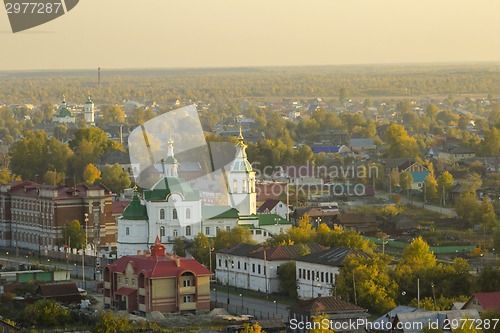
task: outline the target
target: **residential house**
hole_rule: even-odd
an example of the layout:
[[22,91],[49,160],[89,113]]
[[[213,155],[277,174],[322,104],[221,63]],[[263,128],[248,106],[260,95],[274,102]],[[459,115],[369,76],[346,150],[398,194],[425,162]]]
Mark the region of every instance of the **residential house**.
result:
[[104,269],[104,303],[106,307],[112,307],[130,312],[139,311],[146,313],[154,311],[167,312],[204,312],[210,310],[210,277],[212,273],[204,266],[192,258],[185,258],[165,253],[166,246],[162,244],[157,236],[155,243],[147,253],[121,257]]
[[488,292],[476,293],[471,296],[466,302],[462,309],[466,310],[469,309],[474,309],[480,312],[491,310],[500,311],[500,291],[498,292]]
[[72,303],[78,303],[82,300],[82,296],[75,282],[70,283],[44,284],[40,284],[35,294],[38,297],[45,299],[50,299],[63,303],[67,304]]
[[375,234],[378,230],[378,224],[374,216],[361,214],[357,213],[342,213],[337,215],[334,221],[334,226],[339,226],[347,230],[353,230],[362,234]]
[[419,229],[419,224],[417,220],[408,216],[400,214],[398,214],[390,218],[386,221],[382,223],[382,231],[388,234],[393,235],[400,235],[404,233],[410,233],[414,232]]
[[284,203],[280,200],[276,199],[267,199],[257,210],[257,214],[276,214],[282,217],[283,218],[287,218],[290,211],[287,207],[286,203]]
[[339,247],[329,249],[309,254],[300,257],[296,259],[297,292],[299,299],[309,299],[324,296],[331,296],[335,295],[334,287],[336,275],[340,273],[340,269],[343,265],[344,260],[350,255],[366,257],[371,257],[363,251],[349,248]]
[[454,163],[461,160],[475,158],[476,154],[477,153],[473,150],[468,148],[460,147],[456,147],[452,148],[444,149],[440,151],[439,150],[438,158],[448,160]]
[[[279,266],[303,255],[304,247],[300,245],[286,245],[267,248],[261,245],[245,244],[238,244],[230,248],[219,249],[216,253],[216,277],[220,284],[262,292],[266,294],[280,292],[280,282],[278,276]],[[305,249],[313,253],[326,249],[326,247],[316,244],[308,244]]]
[[352,151],[356,153],[366,153],[371,152],[376,150],[376,146],[374,143],[372,138],[351,138],[350,141],[349,145]]
[[309,300],[300,301],[289,308],[289,332],[301,333],[309,332],[309,329],[302,327],[304,323],[313,323],[312,316],[323,315],[327,315],[330,324],[330,328],[336,332],[365,332],[363,327],[358,327],[353,331],[351,323],[366,320],[369,315],[366,309],[347,302],[339,298],[332,296],[322,297]]

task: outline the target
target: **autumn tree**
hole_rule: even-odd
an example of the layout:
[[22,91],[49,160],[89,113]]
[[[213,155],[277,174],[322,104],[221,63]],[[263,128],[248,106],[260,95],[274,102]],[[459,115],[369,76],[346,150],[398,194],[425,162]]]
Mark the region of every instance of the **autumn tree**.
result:
[[52,185],[63,185],[65,182],[65,178],[66,178],[65,174],[61,172],[51,171],[49,170],[43,175],[42,180],[43,184]]
[[439,197],[438,192],[438,183],[433,173],[429,173],[425,179],[425,189],[424,187],[425,192],[426,200],[433,202],[437,202]]
[[352,300],[357,299],[357,304],[363,306],[376,313],[383,313],[395,307],[396,306],[395,299],[397,292],[397,284],[389,274],[389,257],[381,255],[374,255],[370,257],[366,257],[359,255],[350,255],[344,260],[343,265],[335,281],[335,286],[339,295],[346,299]]
[[311,316],[311,319],[313,327],[309,330],[309,333],[334,333],[334,331],[330,326],[330,320],[327,314],[317,314]]
[[248,323],[245,323],[241,332],[242,333],[265,333],[265,331],[263,331],[261,326],[260,326],[257,321],[256,323],[252,325]]
[[124,123],[125,121],[125,114],[123,110],[117,105],[104,105],[101,109],[102,118],[101,119],[101,123],[106,124],[112,123],[113,122]]
[[441,198],[443,193],[445,197],[442,199],[447,200],[449,191],[454,187],[454,180],[452,174],[447,171],[443,171],[440,175],[437,180],[438,186],[438,193]]
[[418,156],[419,152],[419,148],[415,139],[409,136],[403,126],[393,123],[387,127],[386,132],[386,140],[388,147],[388,152],[389,156],[394,157],[413,157]]
[[467,226],[471,226],[480,221],[477,220],[478,212],[480,206],[478,202],[477,198],[475,194],[468,191],[461,193],[461,194],[455,203],[455,210],[458,216]]
[[214,240],[214,244],[216,249],[220,249],[233,246],[237,244],[243,243],[248,244],[253,244],[256,242],[252,240],[252,235],[250,229],[241,226],[237,226],[232,228],[229,232],[225,230],[220,230]]
[[84,169],[83,172],[83,180],[89,185],[93,185],[97,179],[99,179],[101,175],[101,173],[94,164],[89,163]]

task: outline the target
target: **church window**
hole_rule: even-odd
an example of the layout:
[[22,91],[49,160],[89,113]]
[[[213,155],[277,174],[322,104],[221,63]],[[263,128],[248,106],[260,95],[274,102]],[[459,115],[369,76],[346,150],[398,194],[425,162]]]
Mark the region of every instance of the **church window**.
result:
[[233,193],[237,193],[237,180],[233,180]]
[[226,226],[226,231],[229,232],[231,231],[231,227],[230,226]]
[[187,226],[186,229],[186,236],[191,236],[191,226]]
[[246,193],[247,191],[247,181],[245,180],[242,181],[243,188],[243,192]]
[[162,226],[160,228],[160,237],[164,237],[165,235],[165,228],[166,227]]
[[186,219],[190,219],[191,217],[191,212],[190,208],[186,208]]
[[175,228],[173,231],[173,236],[176,237],[178,236],[178,232]]
[[130,235],[130,228],[128,227],[126,227],[126,234],[127,236]]
[[161,220],[165,219],[165,210],[164,209],[160,209],[160,219],[163,219]]
[[178,217],[177,211],[174,207],[173,212],[173,218],[174,220],[179,218]]
[[206,227],[205,232],[205,233],[207,236],[210,235],[210,227]]
[[216,227],[216,235],[219,235],[220,229],[219,227]]

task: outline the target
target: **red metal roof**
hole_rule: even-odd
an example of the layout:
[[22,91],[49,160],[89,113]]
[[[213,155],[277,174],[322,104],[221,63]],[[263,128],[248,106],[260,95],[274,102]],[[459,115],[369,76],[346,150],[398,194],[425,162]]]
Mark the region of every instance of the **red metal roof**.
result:
[[485,292],[481,293],[475,293],[474,295],[485,311],[486,310],[491,310],[500,309],[500,292]]
[[[177,257],[172,255],[162,256],[133,255],[135,256],[124,256],[108,266],[112,272],[124,272],[128,264],[131,263],[134,271],[134,275],[138,275],[142,272],[144,276],[149,278],[162,277],[171,277],[180,275],[185,272],[189,271],[197,275],[211,275],[212,273],[204,266],[194,259],[190,258]],[[179,267],[177,267],[177,258],[179,261]]]

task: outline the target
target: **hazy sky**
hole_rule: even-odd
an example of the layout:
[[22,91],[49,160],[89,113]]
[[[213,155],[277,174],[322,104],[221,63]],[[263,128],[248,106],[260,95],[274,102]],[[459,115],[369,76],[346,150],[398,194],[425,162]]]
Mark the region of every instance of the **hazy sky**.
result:
[[498,38],[500,31],[500,0],[246,0],[80,0],[79,4],[64,16],[38,27],[15,34],[11,32],[5,8],[0,8],[0,70],[104,68],[196,67],[341,64],[488,61],[500,61],[500,45]]

